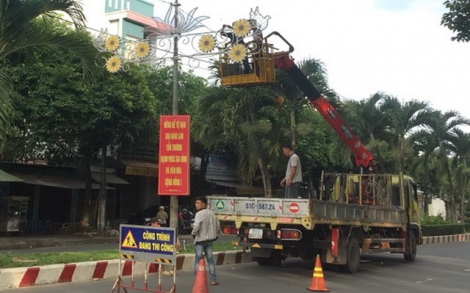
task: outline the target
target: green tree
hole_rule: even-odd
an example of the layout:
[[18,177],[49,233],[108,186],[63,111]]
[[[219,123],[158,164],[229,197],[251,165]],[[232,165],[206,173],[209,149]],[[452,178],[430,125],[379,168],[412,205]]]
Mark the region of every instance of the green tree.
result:
[[[374,162],[375,172],[383,172],[392,169],[395,163],[395,158],[391,159],[389,155],[390,151],[390,145],[387,141],[387,134],[386,129],[389,122],[382,106],[385,100],[388,96],[382,93],[378,92],[365,99],[359,101],[351,100],[347,100],[341,104],[338,111],[343,115],[345,120],[358,137],[362,144],[366,146],[374,156]],[[351,169],[354,167],[352,154],[350,150],[341,144],[335,147],[340,154],[338,163],[346,168]]]
[[262,178],[267,198],[272,196],[271,178],[269,164],[271,158],[279,155],[279,137],[280,133],[279,120],[273,98],[275,94],[272,90],[266,87],[240,88],[212,87],[195,102],[192,128],[195,139],[209,150],[218,149],[222,151],[227,149],[232,150],[237,154],[238,161],[237,166],[240,179],[246,184],[251,185],[258,171]]
[[[293,80],[284,72],[278,69],[277,74],[277,80],[274,86],[280,96],[285,100],[282,106],[289,112],[289,130],[290,142],[294,148],[297,142],[298,127],[300,127],[298,119],[302,110],[309,102],[305,95],[297,86],[294,80]],[[316,59],[305,59],[298,62],[297,66],[305,76],[315,87],[322,95],[330,100],[336,101],[337,97],[336,93],[328,85],[326,68],[322,62]]]
[[413,151],[414,158],[411,156],[412,164],[411,168],[412,172],[411,175],[415,178],[424,194],[428,196],[437,196],[441,195],[441,180],[442,175],[439,166],[438,152],[439,138],[433,135],[429,135],[429,131],[424,128],[414,133],[407,139],[407,143]]
[[[160,115],[171,115],[172,111],[173,87],[173,69],[170,65],[166,67],[154,68],[147,70],[143,70],[142,73],[149,89],[154,97],[155,102],[154,117],[149,117],[145,127],[140,132],[128,137],[124,139],[123,143],[120,147],[119,152],[130,155],[140,155],[144,153],[155,157],[157,156],[159,128],[159,119]],[[195,76],[193,72],[180,72],[179,77],[179,88],[178,102],[179,114],[184,115],[191,115],[195,112],[192,106],[193,100],[200,96],[203,91],[206,87],[206,80],[199,76]],[[191,149],[192,155],[198,155],[195,151],[201,149],[196,146],[193,140],[191,142]]]
[[455,129],[459,126],[465,125],[469,125],[469,121],[461,116],[457,111],[448,111],[444,113],[436,110],[431,113],[430,119],[426,121],[426,128],[417,132],[411,137],[412,141],[417,142],[416,145],[421,145],[429,152],[433,149],[432,153],[436,156],[436,160],[427,160],[428,165],[427,169],[433,169],[432,173],[438,174],[431,179],[439,178],[438,182],[440,186],[436,186],[435,190],[439,190],[437,195],[442,196],[446,206],[446,214],[449,220],[456,222],[456,189],[455,182],[450,161],[450,155],[451,147],[450,142]]
[[386,97],[382,106],[383,110],[387,117],[388,121],[388,141],[394,148],[398,158],[398,172],[405,172],[405,167],[406,155],[409,151],[406,146],[406,138],[409,136],[420,127],[426,126],[426,122],[431,119],[432,112],[427,102],[423,102],[415,100],[407,101],[409,102],[402,103],[395,97]]
[[[25,147],[12,154],[13,160],[35,161],[40,160],[52,164],[74,164],[82,166],[86,174],[87,186],[85,201],[88,207],[86,214],[93,215],[94,205],[90,207],[91,185],[90,165],[97,162],[99,150],[121,145],[124,139],[132,140],[148,128],[148,121],[155,119],[156,99],[148,87],[149,70],[144,67],[130,66],[128,71],[112,74],[105,71],[103,60],[97,70],[94,83],[88,84],[81,83],[81,72],[78,57],[66,50],[58,49],[53,56],[42,51],[26,55],[22,65],[8,68],[14,81],[15,93],[13,97],[15,103],[14,126],[18,135],[17,140],[25,142]],[[91,40],[88,36],[88,45],[92,47]]]
[[466,201],[469,198],[466,194],[467,189],[467,185],[469,172],[467,162],[470,157],[470,134],[464,132],[460,129],[456,128],[452,132],[449,138],[449,149],[454,153],[453,161],[452,170],[454,170],[454,176],[456,179],[457,184],[457,188],[460,192],[460,219],[465,219],[465,215]]
[[5,69],[5,64],[7,57],[20,53],[28,52],[39,47],[48,48],[55,48],[60,47],[68,49],[79,57],[87,73],[94,65],[94,60],[96,56],[95,50],[83,43],[81,39],[66,31],[52,29],[55,22],[56,14],[51,14],[51,12],[60,11],[69,16],[78,31],[83,30],[85,21],[81,6],[78,1],[70,0],[5,0],[0,2],[0,105],[0,146],[5,143],[5,135],[10,130],[9,121],[10,104],[9,87],[10,81],[8,72]]
[[453,41],[464,42],[468,42],[470,39],[470,2],[467,0],[448,0],[444,2],[444,5],[449,11],[444,14],[440,23],[445,26],[453,32],[457,34],[450,39]]

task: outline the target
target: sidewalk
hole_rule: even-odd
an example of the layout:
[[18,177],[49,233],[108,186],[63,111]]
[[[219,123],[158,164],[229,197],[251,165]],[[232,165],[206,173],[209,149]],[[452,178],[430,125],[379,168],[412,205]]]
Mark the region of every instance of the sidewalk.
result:
[[[80,234],[82,235],[69,236],[55,235],[15,236],[8,237],[6,236],[0,236],[0,251],[5,250],[25,249],[32,248],[48,247],[69,246],[114,243],[119,244],[119,236],[99,236],[91,234]],[[192,235],[179,235],[180,240],[186,239],[186,241],[191,240],[188,243],[192,241]],[[120,247],[117,244],[116,248]]]
[[29,248],[52,247],[60,246],[83,245],[97,244],[112,243],[118,243],[118,237],[107,237],[88,235],[71,236],[49,235],[39,235],[35,236],[12,236],[10,237],[0,236],[0,250],[28,249]]

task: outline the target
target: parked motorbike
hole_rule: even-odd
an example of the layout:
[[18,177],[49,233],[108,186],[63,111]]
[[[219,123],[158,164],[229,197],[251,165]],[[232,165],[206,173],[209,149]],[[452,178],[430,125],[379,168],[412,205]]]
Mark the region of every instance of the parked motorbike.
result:
[[[178,213],[178,233],[181,234],[186,233],[190,233],[192,229],[194,222],[194,213],[186,206],[180,206]],[[150,226],[150,219],[154,217],[158,211],[158,206],[155,205],[149,208],[134,215],[126,222],[127,224],[140,225]]]
[[190,233],[192,229],[194,222],[194,213],[187,207],[181,207],[178,214],[178,230],[180,234],[186,233]]

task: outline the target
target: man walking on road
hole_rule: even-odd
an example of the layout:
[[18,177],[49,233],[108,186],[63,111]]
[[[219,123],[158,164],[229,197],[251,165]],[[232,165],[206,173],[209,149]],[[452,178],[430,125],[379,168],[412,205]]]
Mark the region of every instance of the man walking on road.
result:
[[211,285],[218,285],[215,269],[215,263],[213,257],[213,242],[218,239],[217,234],[220,230],[220,223],[213,212],[207,208],[207,200],[204,196],[196,197],[195,205],[196,211],[192,233],[194,240],[195,261],[194,266],[194,270],[196,274],[199,264],[199,262],[202,258],[202,253],[204,252],[207,262],[209,266],[210,282]]
[[292,146],[286,143],[282,148],[284,155],[289,158],[286,170],[286,174],[280,183],[281,186],[286,186],[285,193],[285,198],[299,198],[299,192],[302,181],[302,176],[301,163],[299,157],[295,153]]

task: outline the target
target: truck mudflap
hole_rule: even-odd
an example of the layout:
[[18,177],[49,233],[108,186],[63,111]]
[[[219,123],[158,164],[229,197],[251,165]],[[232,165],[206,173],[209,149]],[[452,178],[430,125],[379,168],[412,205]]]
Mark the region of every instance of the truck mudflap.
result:
[[232,245],[235,246],[237,246],[245,248],[249,247],[250,248],[263,248],[268,249],[281,250],[283,249],[283,245],[281,244],[272,244],[262,243],[250,242],[236,241],[232,241]]

